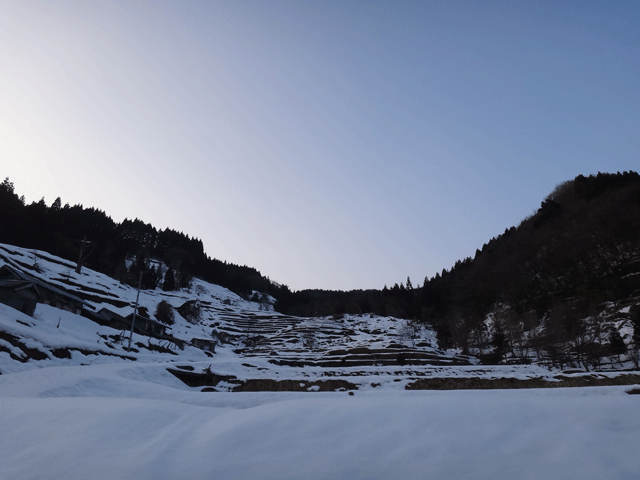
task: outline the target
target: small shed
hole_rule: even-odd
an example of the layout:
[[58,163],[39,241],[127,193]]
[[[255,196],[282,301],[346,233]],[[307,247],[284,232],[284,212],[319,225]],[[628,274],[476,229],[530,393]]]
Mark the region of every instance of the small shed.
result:
[[80,314],[85,303],[82,299],[44,281],[9,265],[4,264],[0,269],[0,302],[33,317],[37,303],[47,304],[60,309]]
[[[155,337],[165,337],[167,334],[167,330],[168,326],[162,323],[144,316],[138,312],[136,316],[135,323],[135,327],[136,331],[139,328],[147,335]],[[125,317],[130,326],[133,319],[133,312]]]
[[209,338],[193,338],[190,343],[193,346],[202,350],[211,352],[215,354],[215,348],[217,343],[216,340]]

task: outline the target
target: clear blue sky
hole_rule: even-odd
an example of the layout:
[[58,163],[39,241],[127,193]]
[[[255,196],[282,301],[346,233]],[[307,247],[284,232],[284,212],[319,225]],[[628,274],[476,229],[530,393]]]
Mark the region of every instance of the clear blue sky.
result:
[[380,288],[412,278],[414,285],[462,259],[534,211],[556,184],[579,175],[640,169],[640,1],[517,2],[402,1],[261,1],[117,2],[0,0],[0,176],[10,178],[28,201],[41,199],[101,208],[116,221],[137,217],[160,228],[169,227],[202,239],[209,256],[258,269],[273,280],[296,289]]

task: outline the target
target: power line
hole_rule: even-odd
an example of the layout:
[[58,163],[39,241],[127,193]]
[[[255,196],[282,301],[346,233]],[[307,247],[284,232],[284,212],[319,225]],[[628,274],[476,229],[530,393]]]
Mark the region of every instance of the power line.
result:
[[[21,181],[15,174],[2,165],[0,165],[0,169],[3,173],[2,175],[3,179],[8,178],[14,185],[18,190],[17,194],[24,194],[25,190],[34,201],[38,200],[38,195]],[[42,198],[42,195],[39,197]]]

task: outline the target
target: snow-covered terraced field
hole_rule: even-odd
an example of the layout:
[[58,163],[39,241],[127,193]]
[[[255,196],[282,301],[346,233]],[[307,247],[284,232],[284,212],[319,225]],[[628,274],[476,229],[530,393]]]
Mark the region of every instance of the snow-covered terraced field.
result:
[[[165,292],[158,290],[140,292],[139,305],[152,314],[163,299],[176,309],[187,302],[197,302],[201,311],[199,322],[188,322],[175,309],[175,324],[170,327],[170,335],[187,342],[194,338],[212,338],[212,334],[220,341],[214,358],[193,347],[179,349],[169,341],[134,335],[135,352],[126,351],[128,333],[96,324],[86,318],[45,305],[38,305],[34,318],[19,315],[1,305],[6,313],[0,320],[0,329],[4,336],[0,345],[0,373],[48,365],[71,364],[76,358],[92,356],[129,360],[134,359],[167,362],[200,360],[219,374],[227,375],[229,364],[250,365],[242,368],[261,378],[271,375],[275,378],[309,376],[404,375],[422,367],[428,373],[435,366],[470,365],[474,359],[438,350],[433,332],[423,329],[416,341],[402,337],[400,330],[406,321],[393,318],[368,315],[330,318],[298,318],[263,310],[264,305],[244,300],[228,290],[196,279],[189,291]],[[104,307],[124,316],[132,312],[136,296],[135,290],[104,275],[85,268],[81,274],[76,274],[71,263],[44,253],[0,244],[0,261],[82,298],[94,312]],[[34,348],[28,347],[21,340],[22,336],[39,345]],[[95,358],[92,362],[105,362],[105,358]]]

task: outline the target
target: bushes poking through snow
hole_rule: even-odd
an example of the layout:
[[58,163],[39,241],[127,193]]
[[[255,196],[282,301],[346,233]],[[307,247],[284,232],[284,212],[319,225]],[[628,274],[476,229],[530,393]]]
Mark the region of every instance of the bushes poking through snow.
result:
[[201,308],[200,303],[196,300],[191,300],[186,302],[177,309],[181,316],[186,319],[189,323],[194,324],[200,323],[201,317]]
[[167,325],[174,325],[175,321],[174,309],[167,301],[163,300],[156,306],[155,316],[157,320]]

